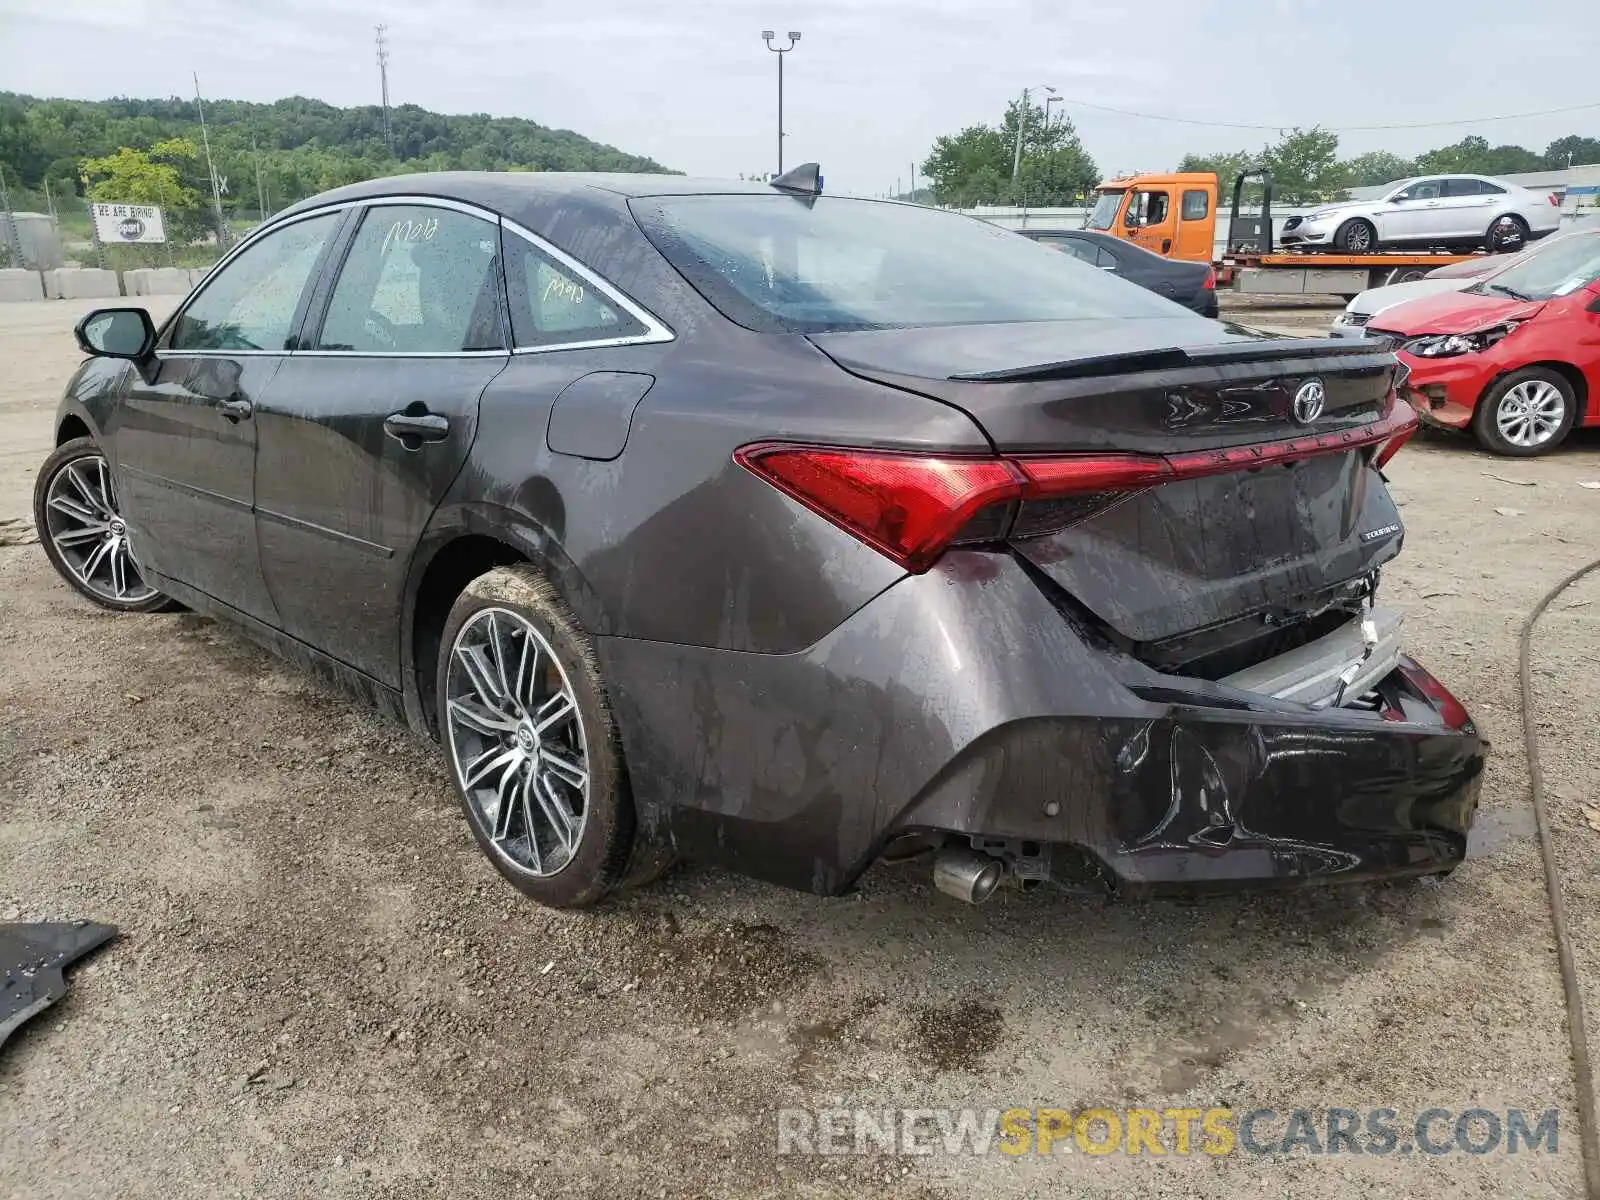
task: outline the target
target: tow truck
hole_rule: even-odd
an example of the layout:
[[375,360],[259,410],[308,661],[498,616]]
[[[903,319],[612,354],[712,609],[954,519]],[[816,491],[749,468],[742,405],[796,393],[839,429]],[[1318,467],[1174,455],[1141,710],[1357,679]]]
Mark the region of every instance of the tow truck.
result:
[[[1107,180],[1097,188],[1085,228],[1108,232],[1165,257],[1213,264],[1219,285],[1247,295],[1339,295],[1349,299],[1370,288],[1419,279],[1433,269],[1482,256],[1482,252],[1466,254],[1445,249],[1419,251],[1352,253],[1312,250],[1277,250],[1273,241],[1271,175],[1263,169],[1244,171],[1234,180],[1225,251],[1214,263],[1219,180],[1213,173],[1139,174]],[[1245,185],[1253,180],[1261,183],[1262,201],[1258,215],[1240,212]]]

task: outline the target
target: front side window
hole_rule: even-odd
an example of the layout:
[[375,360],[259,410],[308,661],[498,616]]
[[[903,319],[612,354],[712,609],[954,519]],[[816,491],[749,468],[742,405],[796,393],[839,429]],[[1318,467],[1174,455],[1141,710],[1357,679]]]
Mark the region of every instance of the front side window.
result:
[[367,208],[332,293],[316,348],[364,353],[450,353],[504,349],[497,295],[499,288],[499,228],[496,223],[454,210],[414,205],[383,205]]
[[1167,217],[1169,205],[1169,194],[1165,192],[1136,192],[1130,204],[1129,216],[1137,216],[1137,221],[1130,221],[1130,225],[1146,226],[1163,224]]
[[1440,198],[1441,186],[1440,180],[1423,180],[1412,184],[1395,195],[1393,199],[1400,202],[1434,200]]
[[642,324],[611,301],[582,275],[539,250],[526,240],[508,233],[506,238],[507,284],[514,343],[520,349],[638,337],[647,332]]
[[634,200],[631,207],[650,241],[707,300],[738,324],[764,332],[808,333],[847,330],[1033,321],[1187,317],[1188,311],[1108,272],[1086,271],[1059,252],[994,225],[940,210],[841,197],[802,201],[782,195],[739,194],[666,197]]
[[340,213],[329,213],[280,228],[250,245],[219,270],[176,321],[168,347],[173,350],[286,350],[293,330],[294,317],[321,254],[338,223]]

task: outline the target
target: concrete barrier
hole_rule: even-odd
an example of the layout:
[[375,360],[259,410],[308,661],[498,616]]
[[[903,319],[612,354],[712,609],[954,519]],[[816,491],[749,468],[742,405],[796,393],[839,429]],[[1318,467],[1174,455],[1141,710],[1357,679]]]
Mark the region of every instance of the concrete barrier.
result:
[[185,268],[137,268],[122,272],[123,293],[128,296],[173,295],[185,295],[191,290],[190,272]]
[[44,299],[42,280],[39,272],[20,268],[0,269],[0,302],[17,302],[40,301]]
[[97,268],[60,268],[43,273],[45,293],[49,299],[116,298],[122,295],[116,272]]

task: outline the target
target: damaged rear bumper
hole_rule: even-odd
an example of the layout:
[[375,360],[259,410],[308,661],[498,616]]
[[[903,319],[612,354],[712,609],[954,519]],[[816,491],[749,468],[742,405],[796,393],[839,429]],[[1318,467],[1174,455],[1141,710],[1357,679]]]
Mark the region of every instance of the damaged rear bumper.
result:
[[1015,560],[999,553],[949,553],[933,571],[898,582],[807,652],[759,655],[601,637],[602,668],[611,684],[642,832],[674,843],[681,853],[779,883],[828,894],[844,891],[893,842],[908,835],[959,840],[1004,860],[1012,875],[1127,894],[1445,872],[1461,861],[1477,800],[1485,746],[1463,707],[1419,666],[1406,658],[1369,687],[1361,707],[1317,708],[1216,683],[1164,675],[1103,645],[1056,609]]

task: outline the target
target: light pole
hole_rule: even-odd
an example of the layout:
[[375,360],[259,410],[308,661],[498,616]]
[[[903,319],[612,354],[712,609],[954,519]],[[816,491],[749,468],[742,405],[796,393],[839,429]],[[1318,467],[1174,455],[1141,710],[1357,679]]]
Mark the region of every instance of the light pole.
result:
[[[1016,133],[1012,179],[1016,179],[1019,171],[1023,136],[1029,107],[1029,100],[1030,92],[1036,89],[1041,89],[1054,95],[1056,91],[1054,87],[1047,85],[1033,85],[1022,90],[1018,119],[1018,128]],[[1048,100],[1046,105],[1048,109]]]
[[1047,132],[1051,127],[1050,111],[1050,106],[1063,103],[1063,97],[1052,94],[1046,98],[1045,113],[1045,125]]
[[785,34],[790,44],[781,47],[774,45],[775,31],[762,31],[762,36],[767,49],[778,55],[778,137],[777,174],[782,175],[783,171],[783,84],[783,56],[794,49],[801,37],[801,33],[797,31],[790,31]]

